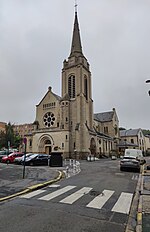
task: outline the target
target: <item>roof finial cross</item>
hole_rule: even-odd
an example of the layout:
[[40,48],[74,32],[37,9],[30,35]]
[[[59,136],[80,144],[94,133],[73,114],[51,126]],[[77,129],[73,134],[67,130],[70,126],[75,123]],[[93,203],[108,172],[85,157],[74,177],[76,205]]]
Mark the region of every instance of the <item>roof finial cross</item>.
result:
[[78,3],[77,5],[77,0],[75,0],[75,13],[77,13],[77,9]]

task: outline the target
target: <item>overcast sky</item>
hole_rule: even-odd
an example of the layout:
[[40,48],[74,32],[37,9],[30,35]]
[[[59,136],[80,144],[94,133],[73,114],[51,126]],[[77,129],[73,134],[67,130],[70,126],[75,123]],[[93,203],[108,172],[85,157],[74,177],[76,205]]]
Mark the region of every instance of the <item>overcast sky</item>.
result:
[[[92,75],[92,87],[95,113],[110,111],[115,106],[118,115],[121,127],[150,129],[150,98],[147,93],[150,88],[150,84],[146,84],[145,80],[150,79],[150,0],[78,0],[78,16],[79,20],[83,52],[90,64]],[[25,123],[32,123],[35,119],[35,107],[47,92],[48,86],[52,86],[52,91],[61,96],[61,72],[63,60],[68,58],[70,51],[74,18],[74,0],[0,0],[0,121],[18,124]]]

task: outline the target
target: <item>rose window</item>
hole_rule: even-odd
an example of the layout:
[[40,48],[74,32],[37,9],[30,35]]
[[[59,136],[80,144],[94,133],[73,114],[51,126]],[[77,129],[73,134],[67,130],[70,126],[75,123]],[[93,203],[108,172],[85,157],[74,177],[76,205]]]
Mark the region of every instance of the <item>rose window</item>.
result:
[[55,118],[53,113],[49,112],[45,114],[43,118],[44,125],[47,127],[50,127],[54,125]]

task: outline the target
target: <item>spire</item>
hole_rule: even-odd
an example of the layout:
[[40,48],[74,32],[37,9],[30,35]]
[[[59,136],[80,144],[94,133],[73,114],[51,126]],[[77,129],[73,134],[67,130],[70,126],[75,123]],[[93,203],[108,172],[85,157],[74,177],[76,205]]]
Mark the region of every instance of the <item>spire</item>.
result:
[[77,11],[77,5],[75,5],[75,17],[74,24],[73,35],[72,40],[71,51],[70,56],[77,56],[81,55],[83,56],[81,43],[80,34],[79,26],[78,22]]

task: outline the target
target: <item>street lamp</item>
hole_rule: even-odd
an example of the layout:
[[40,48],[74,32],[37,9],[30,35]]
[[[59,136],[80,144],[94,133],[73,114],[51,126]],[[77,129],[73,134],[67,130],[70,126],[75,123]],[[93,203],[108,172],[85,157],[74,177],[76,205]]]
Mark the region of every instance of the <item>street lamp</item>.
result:
[[146,80],[146,83],[150,83],[150,80]]
[[[144,82],[149,83],[150,83],[150,80],[149,79]],[[148,94],[150,97],[150,91],[149,89]]]

